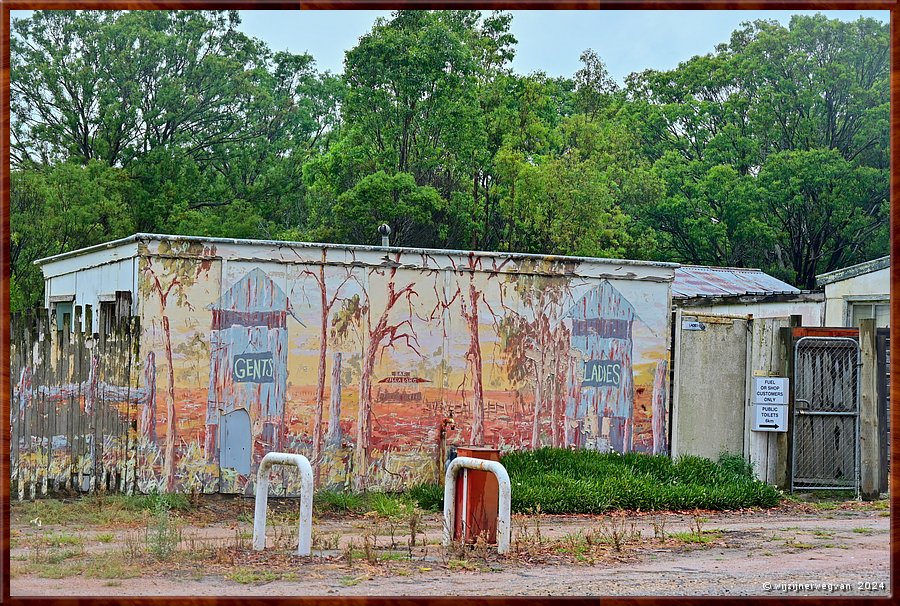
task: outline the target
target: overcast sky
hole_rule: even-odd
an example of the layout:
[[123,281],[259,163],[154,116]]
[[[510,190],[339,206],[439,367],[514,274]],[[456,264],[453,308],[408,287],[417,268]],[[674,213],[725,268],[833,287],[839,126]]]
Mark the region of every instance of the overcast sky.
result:
[[[817,11],[513,11],[511,30],[518,41],[513,67],[520,75],[541,70],[551,76],[572,76],[579,68],[579,55],[587,48],[594,49],[607,66],[611,75],[621,83],[628,74],[646,69],[670,69],[693,56],[712,52],[717,44],[728,41],[731,33],[743,22],[762,18],[775,19],[787,25],[792,14],[813,14]],[[289,50],[296,53],[307,52],[315,58],[318,70],[343,71],[343,53],[357,44],[359,37],[367,33],[378,16],[389,16],[391,11],[241,11],[241,29],[248,34],[266,41],[273,50]],[[833,18],[850,21],[866,16],[889,22],[889,11],[821,11]]]

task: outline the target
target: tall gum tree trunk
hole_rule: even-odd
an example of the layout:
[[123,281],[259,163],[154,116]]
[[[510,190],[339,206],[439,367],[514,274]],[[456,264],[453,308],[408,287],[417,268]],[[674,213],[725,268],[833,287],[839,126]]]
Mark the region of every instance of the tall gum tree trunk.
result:
[[532,449],[536,449],[540,447],[539,436],[540,438],[540,421],[542,388],[540,376],[540,370],[536,371],[535,390],[535,394],[534,413],[531,442],[532,444]]
[[371,433],[371,378],[374,368],[375,358],[378,341],[370,341],[365,360],[360,383],[359,405],[357,425],[357,436],[355,452],[355,465],[356,473],[354,481],[356,491],[361,492],[366,490],[368,486],[368,473]]
[[327,448],[336,448],[340,447],[342,438],[340,424],[341,402],[341,377],[342,355],[339,351],[333,354],[333,360],[331,378],[331,403],[329,413],[329,423],[328,432],[325,440]]
[[315,411],[313,425],[313,448],[312,452],[314,471],[314,486],[318,487],[320,474],[322,439],[323,435],[322,424],[324,401],[324,391],[326,371],[327,338],[328,309],[324,276],[324,264],[320,269],[320,280],[321,303],[322,307],[318,372]]
[[165,341],[166,360],[168,368],[167,379],[167,419],[165,461],[165,491],[172,492],[175,488],[175,457],[176,423],[174,384],[174,367],[172,355],[171,336],[168,316],[163,314],[162,319]]
[[466,315],[470,333],[470,350],[472,357],[474,402],[471,438],[471,444],[478,446],[484,446],[484,405],[482,371],[483,364],[478,331],[478,294],[474,285],[474,278],[470,276],[469,296],[470,300],[470,313]]

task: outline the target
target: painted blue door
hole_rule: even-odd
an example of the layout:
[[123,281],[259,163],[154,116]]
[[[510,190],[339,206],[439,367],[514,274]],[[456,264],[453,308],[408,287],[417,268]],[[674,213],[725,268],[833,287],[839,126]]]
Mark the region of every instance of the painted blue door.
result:
[[221,416],[221,433],[220,468],[232,468],[240,474],[249,476],[251,468],[251,452],[252,442],[250,417],[247,411],[242,408]]

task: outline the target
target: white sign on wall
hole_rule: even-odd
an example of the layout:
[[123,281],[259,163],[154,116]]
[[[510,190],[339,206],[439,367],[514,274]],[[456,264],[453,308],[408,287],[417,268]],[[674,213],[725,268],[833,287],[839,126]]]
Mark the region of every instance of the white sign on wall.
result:
[[753,405],[754,411],[752,431],[756,431],[787,432],[787,406],[779,404],[757,404]]
[[783,405],[787,404],[788,379],[777,377],[756,377],[754,380],[754,395],[753,402],[756,404],[776,404]]

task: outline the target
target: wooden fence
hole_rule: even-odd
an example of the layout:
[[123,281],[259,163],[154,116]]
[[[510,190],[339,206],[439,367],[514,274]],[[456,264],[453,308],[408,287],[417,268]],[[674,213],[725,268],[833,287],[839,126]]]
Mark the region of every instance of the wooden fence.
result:
[[69,329],[67,314],[60,330],[54,313],[41,309],[13,315],[11,319],[11,377],[13,381],[10,411],[11,439],[10,445],[11,493],[20,499],[60,491],[117,490],[130,493],[135,489],[137,460],[139,452],[137,424],[139,417],[153,416],[152,390],[138,385],[155,386],[154,364],[140,364],[138,317],[104,320],[96,333],[92,330],[90,307],[85,308],[83,330],[81,307],[74,307],[74,330]]

